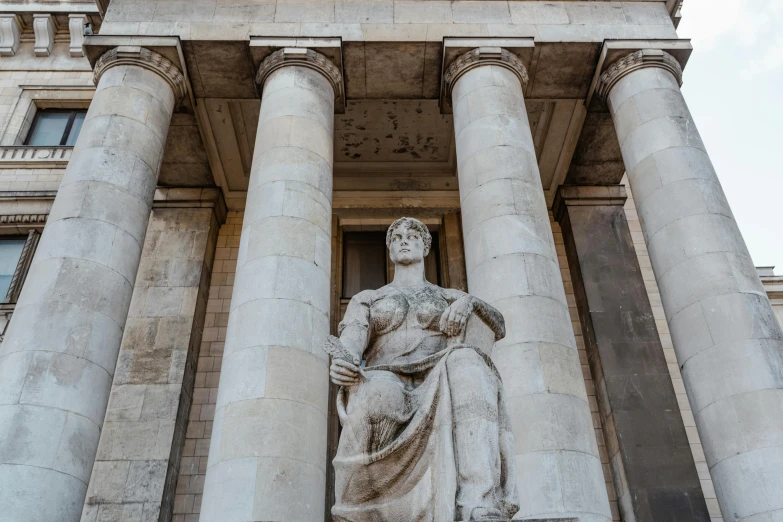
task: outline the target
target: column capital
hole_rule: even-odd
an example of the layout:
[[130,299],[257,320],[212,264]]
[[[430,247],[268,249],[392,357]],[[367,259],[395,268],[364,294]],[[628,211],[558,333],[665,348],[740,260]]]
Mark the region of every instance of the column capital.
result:
[[670,72],[682,86],[682,68],[679,62],[671,54],[659,49],[642,49],[628,54],[611,65],[600,77],[595,92],[605,101],[611,90],[622,78],[635,71],[651,67],[661,68]]
[[444,80],[446,88],[446,100],[451,104],[451,92],[458,79],[468,71],[474,68],[487,65],[494,65],[506,68],[515,74],[519,79],[524,91],[529,80],[527,69],[523,63],[516,55],[501,47],[478,47],[462,54],[450,65],[444,74]]
[[561,185],[555,196],[552,209],[556,221],[560,222],[565,212],[565,209],[570,206],[623,206],[627,199],[627,193],[624,185]]
[[120,45],[109,50],[102,54],[95,64],[93,74],[93,81],[97,85],[102,75],[110,68],[121,65],[132,65],[144,68],[155,72],[165,79],[171,86],[178,104],[185,97],[187,90],[185,77],[175,64],[160,54],[144,47],[132,45]]
[[284,47],[274,52],[265,58],[259,67],[256,77],[256,82],[263,88],[265,81],[274,71],[287,66],[297,66],[309,68],[317,71],[327,78],[332,85],[336,101],[344,97],[342,75],[339,68],[326,56],[312,49],[297,47]]

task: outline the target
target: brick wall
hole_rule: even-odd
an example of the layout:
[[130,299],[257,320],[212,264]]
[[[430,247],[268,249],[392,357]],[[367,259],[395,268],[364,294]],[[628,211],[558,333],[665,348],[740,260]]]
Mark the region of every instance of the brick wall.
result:
[[220,228],[209,291],[206,316],[197,366],[193,396],[182,459],[180,465],[180,475],[176,488],[173,522],[198,522],[208,455],[224,344],[243,217],[243,213],[229,212],[226,223]]

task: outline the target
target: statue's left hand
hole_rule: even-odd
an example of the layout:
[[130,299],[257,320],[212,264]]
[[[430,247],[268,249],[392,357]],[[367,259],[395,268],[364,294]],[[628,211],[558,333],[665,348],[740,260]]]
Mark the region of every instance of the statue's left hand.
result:
[[439,323],[440,330],[448,336],[453,337],[462,333],[464,329],[468,319],[473,312],[473,299],[470,295],[465,295],[446,308],[441,317]]

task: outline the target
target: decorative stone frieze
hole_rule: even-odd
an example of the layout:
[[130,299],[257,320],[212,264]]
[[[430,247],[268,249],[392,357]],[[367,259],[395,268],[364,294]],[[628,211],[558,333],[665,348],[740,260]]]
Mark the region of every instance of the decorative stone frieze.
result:
[[18,49],[20,41],[21,27],[20,20],[18,15],[5,13],[0,15],[0,56],[13,56]]
[[611,65],[601,76],[599,80],[596,92],[602,99],[606,100],[610,91],[620,80],[632,72],[642,69],[652,67],[661,68],[670,72],[676,79],[679,84],[682,85],[682,68],[677,60],[667,52],[655,49],[643,49],[629,54]]
[[264,60],[259,68],[255,81],[263,88],[266,79],[275,71],[283,67],[294,65],[309,68],[318,71],[328,79],[334,89],[335,100],[340,100],[344,97],[342,77],[339,69],[333,64],[331,60],[322,54],[310,49],[286,47],[275,51]]
[[84,28],[87,23],[89,23],[89,17],[85,14],[69,14],[69,21],[70,43],[70,56],[79,57],[85,56],[82,48],[84,40]]
[[44,224],[49,214],[18,214],[16,215],[0,215],[0,225],[15,224],[34,224],[39,223]]
[[476,67],[487,65],[495,65],[506,68],[517,76],[524,90],[529,79],[527,69],[519,58],[509,51],[499,47],[479,47],[463,54],[452,63],[445,73],[445,77],[447,100],[451,104],[451,92],[458,79],[470,70]]
[[33,14],[33,28],[35,36],[34,54],[37,56],[48,56],[51,54],[57,30],[57,22],[53,15],[49,14]]
[[185,77],[175,64],[160,54],[140,46],[118,46],[106,52],[99,58],[94,67],[93,82],[97,85],[102,75],[110,68],[122,65],[135,65],[156,72],[168,82],[172,88],[177,102],[181,101],[185,96],[187,92]]
[[36,166],[43,168],[48,168],[65,167],[70,159],[73,151],[73,147],[59,146],[45,146],[41,147],[37,146],[21,146],[16,146],[0,147],[0,167],[5,168],[30,168]]

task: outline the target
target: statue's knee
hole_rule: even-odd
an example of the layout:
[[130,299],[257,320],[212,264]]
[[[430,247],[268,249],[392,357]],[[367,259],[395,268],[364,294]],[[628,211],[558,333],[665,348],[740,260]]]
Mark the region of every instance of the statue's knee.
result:
[[460,348],[450,353],[446,362],[449,369],[458,370],[463,369],[482,368],[487,368],[487,364],[481,355],[473,349],[469,348]]
[[[362,415],[369,418],[383,417],[400,412],[405,408],[404,386],[401,380],[394,373],[385,371],[371,371],[367,373],[368,379],[359,383],[351,392],[351,405],[361,405]],[[349,414],[352,413],[353,408],[349,408]]]
[[456,350],[450,354],[446,362],[449,373],[449,379],[454,383],[454,390],[453,395],[468,394],[474,394],[476,389],[487,391],[496,390],[497,378],[482,356],[473,349],[464,348]]

